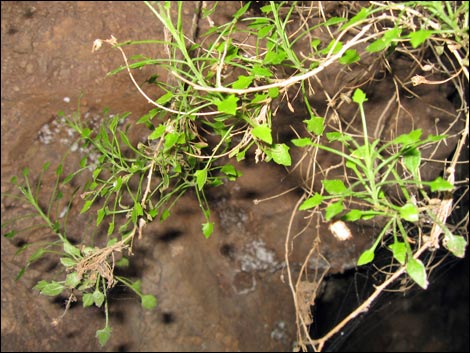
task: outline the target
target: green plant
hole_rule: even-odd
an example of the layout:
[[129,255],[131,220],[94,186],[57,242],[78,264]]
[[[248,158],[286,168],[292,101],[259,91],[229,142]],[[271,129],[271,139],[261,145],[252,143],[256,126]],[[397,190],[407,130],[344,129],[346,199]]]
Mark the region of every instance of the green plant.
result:
[[[83,245],[79,247],[72,244],[67,235],[67,220],[72,201],[79,188],[75,188],[66,206],[61,209],[59,204],[64,195],[60,188],[71,181],[73,177],[85,167],[63,178],[63,163],[59,164],[55,172],[56,181],[49,199],[46,210],[40,203],[40,191],[43,186],[42,177],[48,170],[51,164],[45,163],[40,176],[34,188],[30,182],[29,169],[25,168],[23,172],[24,183],[20,184],[16,177],[10,181],[17,186],[25,200],[33,207],[35,212],[24,216],[41,220],[32,227],[16,229],[5,234],[6,238],[13,238],[17,233],[45,228],[55,235],[57,240],[40,242],[31,245],[37,248],[29,257],[27,263],[18,274],[17,280],[21,278],[30,265],[49,254],[59,257],[59,261],[66,273],[65,278],[58,280],[40,280],[33,288],[42,294],[48,296],[56,296],[64,293],[68,298],[64,314],[53,323],[57,324],[70,307],[71,303],[77,300],[76,294],[80,293],[84,307],[94,306],[100,307],[104,306],[106,317],[105,327],[95,332],[100,344],[104,345],[110,337],[111,329],[109,325],[108,304],[107,292],[118,282],[126,286],[139,296],[143,307],[147,309],[153,309],[157,304],[156,299],[153,295],[143,294],[140,285],[140,281],[133,282],[123,276],[114,276],[114,268],[128,265],[127,257],[117,255],[125,250],[129,250],[129,234],[125,235],[119,241],[115,238],[109,238],[104,248]],[[25,244],[17,253],[26,251],[30,244]],[[83,158],[82,165],[84,166],[87,158]],[[8,226],[5,222],[2,227]]]
[[[435,205],[430,204],[432,199],[425,190],[425,186],[429,187],[431,192],[453,191],[453,184],[439,177],[432,181],[422,181],[419,173],[421,161],[420,147],[445,139],[443,135],[438,136],[430,135],[426,139],[421,138],[422,132],[419,128],[381,145],[379,138],[370,143],[363,104],[367,99],[365,93],[360,89],[356,89],[352,98],[359,107],[363,130],[364,143],[360,144],[352,135],[339,132],[330,132],[326,134],[328,142],[339,141],[350,153],[346,153],[328,146],[315,143],[308,138],[296,139],[291,142],[300,147],[313,146],[338,155],[346,161],[345,166],[353,172],[355,181],[347,187],[341,179],[323,180],[324,196],[317,192],[300,205],[299,210],[307,210],[318,206],[322,203],[329,203],[325,210],[325,220],[329,221],[342,214],[341,220],[352,222],[380,217],[384,218],[384,225],[371,248],[365,251],[359,258],[357,264],[364,265],[374,260],[375,249],[382,242],[385,235],[393,234],[393,244],[389,245],[395,259],[402,265],[406,265],[407,272],[413,280],[426,290],[428,283],[424,264],[414,257],[415,252],[412,248],[406,225],[407,222],[415,223],[424,218],[429,217],[440,226],[445,235],[444,244],[455,256],[464,257],[466,241],[462,236],[453,235],[444,224],[446,222],[435,213]],[[399,205],[383,191],[389,185],[398,187],[405,198]],[[409,193],[410,187],[418,189],[427,204],[417,205],[416,196]],[[402,163],[409,176],[399,175],[399,163]],[[350,210],[343,214],[345,200],[348,200]],[[431,239],[432,243],[438,246],[438,239]],[[361,209],[352,208],[354,204],[360,206]],[[434,232],[435,237],[440,236],[439,232]]]
[[[468,16],[468,2],[458,6],[416,2],[372,4],[350,16],[328,18],[318,24],[310,24],[307,18],[290,34],[289,25],[309,11],[297,3],[271,2],[261,7],[261,16],[250,16],[250,3],[244,4],[226,24],[211,27],[198,42],[184,36],[183,2],[144,2],[164,27],[165,39],[118,43],[116,38],[95,41],[93,49],[98,51],[104,42],[121,51],[125,64],[109,74],[127,71],[140,93],[155,107],[135,122],[148,128],[147,141],[134,144],[128,135],[134,124],[127,121],[128,114],[116,115],[95,128],[83,121],[79,110],[67,122],[79,134],[81,143],[101,154],[96,164],[82,158],[79,171],[63,177],[61,166],[56,171],[57,179],[46,213],[39,204],[39,192],[34,192],[25,169],[24,185],[16,184],[25,198],[57,239],[38,248],[20,274],[31,264],[47,253],[57,254],[67,276],[60,281],[41,281],[34,287],[43,294],[53,296],[67,291],[69,298],[67,308],[79,291],[84,306],[104,306],[106,317],[105,328],[97,331],[100,344],[105,345],[111,334],[108,316],[107,291],[120,281],[138,295],[144,308],[151,309],[156,306],[156,297],[141,292],[140,283],[114,274],[115,266],[126,265],[135,239],[142,236],[146,224],[154,221],[163,222],[170,218],[172,208],[181,196],[191,190],[196,195],[204,218],[201,229],[206,239],[212,235],[214,226],[205,191],[242,176],[235,166],[254,148],[256,162],[272,162],[287,168],[292,167],[291,148],[301,148],[307,156],[313,157],[319,149],[341,157],[349,173],[344,179],[322,179],[322,192],[311,187],[306,190],[306,198],[294,211],[315,210],[323,213],[326,221],[338,219],[349,222],[383,219],[383,227],[371,247],[359,257],[358,266],[372,262],[378,245],[387,244],[398,264],[397,270],[384,284],[383,288],[405,272],[424,289],[428,284],[426,269],[419,257],[427,248],[438,247],[443,232],[443,245],[456,256],[463,257],[466,239],[452,232],[445,222],[449,212],[448,194],[455,186],[452,172],[446,180],[440,177],[431,181],[421,180],[422,149],[447,138],[445,134],[422,136],[422,130],[416,129],[387,141],[369,134],[364,107],[367,97],[361,89],[350,89],[365,84],[361,79],[340,90],[328,103],[331,108],[340,94],[350,96],[359,109],[362,129],[360,134],[342,130],[342,122],[335,124],[317,113],[311,101],[312,83],[322,71],[337,63],[348,69],[375,55],[384,62],[398,48],[415,58],[409,50],[423,47],[431,40],[448,46],[468,39],[468,32],[460,28],[461,21]],[[66,219],[51,213],[53,204],[62,197],[60,187],[67,184],[80,173],[91,169],[91,178],[80,193],[84,202],[80,213],[96,212],[96,227],[107,223],[106,239],[83,239],[80,246],[71,243],[67,236]],[[277,108],[284,103],[293,111],[293,105],[300,101],[306,112],[305,129],[298,138],[286,142],[277,138],[273,125]],[[145,66],[156,67],[166,70],[168,78],[162,81],[156,74],[147,81],[160,88],[163,94],[154,101],[136,82],[131,71]],[[143,43],[161,46],[168,57],[152,58],[138,56],[128,59],[123,47]],[[461,66],[448,75],[456,78],[462,71],[468,80],[468,48],[451,47],[451,53]],[[420,221],[429,219],[436,224],[429,236],[412,233]],[[207,21],[217,8],[215,3],[212,8],[202,8],[202,19]],[[397,187],[401,198],[395,199],[386,192],[389,187]],[[308,43],[308,52],[301,55],[295,47],[301,43]],[[320,351],[327,337],[309,343]],[[323,29],[330,34],[328,39],[314,37]],[[425,79],[414,76],[414,84],[430,83]],[[423,22],[421,28],[414,31],[415,18]],[[300,347],[304,335],[298,318]],[[289,270],[289,278],[294,298],[296,294]],[[5,234],[9,238],[17,234],[12,231]],[[387,21],[393,23],[391,28],[383,24]],[[436,204],[436,192],[442,193]],[[340,149],[333,147],[333,143],[340,144]],[[244,40],[237,39],[243,33]]]

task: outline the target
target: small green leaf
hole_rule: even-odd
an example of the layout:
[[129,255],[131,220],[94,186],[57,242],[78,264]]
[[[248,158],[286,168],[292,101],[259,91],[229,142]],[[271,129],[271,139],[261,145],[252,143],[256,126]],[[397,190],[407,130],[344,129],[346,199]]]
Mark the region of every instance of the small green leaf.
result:
[[352,99],[355,103],[360,104],[362,104],[367,101],[367,98],[365,93],[359,88],[357,88],[354,92]]
[[133,147],[130,141],[128,135],[127,137],[126,133],[120,130],[119,129],[120,138],[121,136],[121,141],[122,141],[128,146],[132,148]]
[[407,251],[406,245],[404,242],[400,242],[396,241],[396,242],[388,246],[392,250],[393,256],[401,265],[404,265],[405,263]]
[[308,120],[304,120],[307,126],[307,130],[318,136],[319,136],[323,133],[324,129],[324,118],[315,116]]
[[399,136],[392,140],[392,143],[397,144],[401,144],[405,146],[412,145],[413,145],[420,141],[421,135],[422,135],[422,131],[421,129],[417,129],[405,134],[403,134]]
[[430,187],[432,192],[439,191],[452,191],[453,189],[453,185],[449,182],[441,177],[439,177],[434,180],[434,181],[427,183]]
[[465,250],[467,243],[464,237],[460,236],[457,236],[453,235],[449,232],[450,233],[446,235],[444,242],[444,246],[453,254],[457,257],[462,258],[465,256]]
[[[64,178],[63,182],[61,183],[64,185],[68,183],[74,178],[75,174],[76,173],[72,173],[70,174]],[[83,168],[84,168],[84,166],[80,166]]]
[[17,231],[15,230],[13,230],[5,234],[4,235],[5,238],[10,239],[14,237],[17,233]]
[[289,147],[285,144],[275,144],[269,151],[275,163],[286,166],[290,166],[291,164],[291,157],[289,153]]
[[231,115],[236,115],[237,105],[238,100],[240,99],[233,94],[231,94],[221,101],[217,101],[216,104],[218,111]]
[[369,45],[365,50],[371,53],[381,51],[389,47],[392,43],[400,38],[401,30],[400,28],[394,28],[390,30],[389,30],[384,33],[383,37],[378,39]]
[[79,284],[81,280],[79,277],[77,272],[73,272],[71,273],[70,273],[66,276],[65,285],[66,286],[70,288],[74,288]]
[[236,158],[237,162],[239,162],[245,159],[246,151],[246,150],[242,151],[236,153]]
[[310,209],[320,205],[323,200],[323,197],[319,193],[315,193],[315,194],[304,201],[299,207],[299,211]]
[[34,289],[40,291],[44,289],[48,284],[49,286],[49,282],[48,282],[44,280],[40,280],[33,288]]
[[356,209],[354,209],[350,211],[341,218],[344,222],[345,221],[353,222],[363,218],[365,214],[367,214],[366,212]]
[[205,184],[207,180],[207,169],[201,169],[203,170],[198,170],[195,172],[196,182],[198,189],[199,190],[201,191]]
[[413,48],[417,48],[419,46],[435,32],[431,30],[419,30],[411,33],[407,36],[410,38],[410,42]]
[[251,104],[255,104],[259,102],[261,102],[266,103],[264,102],[268,99],[268,95],[266,94],[256,94],[254,98],[251,100]]
[[245,14],[245,12],[249,9],[251,5],[250,3],[246,3],[245,5],[238,10],[237,11],[233,16],[234,19],[238,19],[240,17]]
[[142,284],[141,280],[137,280],[133,283],[132,283],[131,287],[134,291],[141,292],[141,284]]
[[363,212],[360,210],[354,209],[350,211],[341,218],[344,221],[348,221],[353,222],[358,220],[362,218]]
[[240,171],[236,170],[234,166],[230,164],[226,164],[221,168],[221,172],[225,174],[228,178],[231,181],[237,180],[235,179],[239,177],[243,174]]
[[366,51],[367,51],[370,53],[378,52],[383,50],[387,48],[390,44],[382,38],[379,38],[366,47]]
[[115,181],[113,183],[113,191],[119,191],[121,188],[123,181],[122,177],[118,176],[120,177],[117,177]]
[[[43,164],[42,169],[44,172],[48,170],[50,166],[50,162],[47,162]],[[62,164],[59,164],[60,167]]]
[[91,293],[85,293],[82,298],[83,306],[84,307],[88,307],[94,304],[93,294]]
[[411,174],[415,177],[417,177],[420,164],[421,164],[421,155],[420,151],[416,148],[411,148],[404,152],[403,157],[403,162],[405,166]]
[[153,220],[158,214],[158,208],[153,208],[155,209],[151,209],[147,212],[148,214],[149,217],[150,215],[150,220]]
[[80,212],[80,214],[82,214],[89,210],[89,209],[93,203],[93,200],[87,200],[82,208]]
[[131,217],[133,223],[136,224],[139,216],[143,216],[143,209],[139,202],[135,202],[132,210]]
[[137,120],[136,124],[147,124],[157,115],[160,110],[161,109],[151,109],[148,113],[144,115],[140,118]]
[[311,139],[309,138],[299,138],[297,139],[292,139],[291,141],[295,146],[300,147],[310,146],[312,143]]
[[275,87],[268,89],[268,96],[273,99],[277,98],[278,97],[280,92],[279,88]]
[[203,224],[202,225],[202,231],[206,239],[210,237],[213,232],[214,227],[214,223],[210,222],[208,222]]
[[[63,164],[59,164],[56,170],[56,176],[60,177],[62,175],[63,169]],[[50,167],[48,165],[46,170]]]
[[102,170],[101,168],[96,168],[93,172],[93,180],[97,180],[95,179],[98,178]]
[[76,261],[73,259],[69,257],[63,257],[59,259],[61,263],[64,267],[69,267],[74,266],[76,265]]
[[448,138],[448,135],[437,135],[429,134],[423,142],[435,142],[440,141],[444,139]]
[[365,250],[360,256],[357,262],[357,265],[360,266],[367,264],[373,261],[375,256],[374,251],[374,249],[367,249],[369,250]]
[[400,208],[400,217],[401,217],[407,221],[412,222],[417,222],[419,219],[419,211],[416,206],[410,203],[406,204]]
[[140,203],[139,202],[135,202],[134,206],[134,210],[136,210],[137,217],[138,216],[143,216],[144,214],[143,209]]
[[340,132],[329,132],[325,134],[329,142],[338,141],[345,143],[352,140],[351,136]]
[[96,336],[98,339],[100,345],[103,346],[107,343],[111,335],[111,328],[108,326],[107,325],[104,329],[96,331]]
[[335,54],[339,52],[342,48],[343,47],[343,43],[334,39],[328,44],[328,46],[320,51],[320,54],[327,55],[331,50],[331,54]]
[[59,190],[57,193],[56,198],[56,200],[61,200],[63,197],[63,192]]
[[80,166],[81,168],[85,168],[87,164],[88,158],[88,156],[83,157],[80,161]]
[[113,231],[114,231],[115,225],[114,221],[112,222],[110,222],[108,228],[107,234],[108,236],[112,235]]
[[419,285],[424,289],[426,289],[428,285],[427,275],[426,272],[425,267],[421,261],[413,258],[414,257],[410,257],[408,260],[407,267],[406,265],[406,270],[409,276]]
[[27,268],[27,266],[23,267],[22,267],[15,278],[15,281],[18,281],[24,274]]
[[326,22],[322,23],[322,26],[330,26],[341,23],[347,21],[347,18],[341,17],[330,17]]
[[355,49],[348,49],[345,53],[339,60],[338,62],[343,65],[346,65],[354,63],[360,60],[360,57]]
[[214,3],[212,7],[208,7],[204,6],[202,9],[202,19],[206,19],[207,17],[212,15],[215,11],[217,7],[218,3]]
[[272,72],[267,68],[259,64],[255,65],[254,65],[251,71],[251,73],[255,76],[262,78],[268,78],[273,76]]
[[55,296],[61,294],[64,289],[64,285],[61,284],[55,281],[50,281],[52,282],[48,283],[44,286],[43,287],[40,292],[41,294],[49,296]]
[[252,133],[253,136],[257,138],[270,145],[272,144],[272,140],[271,129],[267,124],[263,124],[253,128]]
[[166,129],[166,126],[162,124],[160,124],[156,129],[152,131],[152,132],[148,137],[149,140],[152,140],[160,138],[164,133]]
[[257,35],[259,39],[263,39],[264,38],[271,33],[275,26],[273,25],[267,25],[265,26],[260,28],[258,31]]
[[360,11],[354,16],[345,24],[340,28],[341,31],[361,21],[366,18],[370,13],[370,12],[369,8],[363,7],[362,7]]
[[24,168],[22,173],[24,177],[27,177],[29,173],[29,168]]
[[383,36],[384,40],[390,43],[399,39],[402,31],[402,29],[398,27],[393,28],[385,32]]
[[345,194],[348,190],[346,186],[344,185],[343,181],[337,179],[335,180],[322,180],[322,183],[325,189],[328,193],[332,195]]
[[166,151],[172,148],[178,141],[179,137],[179,133],[177,132],[171,132],[173,133],[168,133],[165,137],[164,147],[165,151]]
[[[170,91],[169,91],[163,95],[156,100],[156,103],[162,105],[163,105],[169,102],[174,96],[174,94]],[[155,112],[151,111],[151,114],[149,114],[149,119],[151,119],[157,114],[158,110],[155,109]]]
[[[368,150],[366,145],[361,145],[363,146],[359,146],[356,150],[355,148],[351,153],[351,157],[357,158],[360,159],[365,159],[367,155]],[[352,160],[348,160],[348,161],[346,164],[347,167],[348,166],[348,162],[350,162],[356,164]]]
[[97,226],[101,223],[103,219],[106,214],[106,212],[104,208],[97,210],[97,215],[96,226]]
[[89,128],[84,128],[81,132],[81,137],[84,139],[88,138],[91,134],[92,130]]
[[95,304],[97,307],[101,307],[105,299],[105,298],[104,294],[100,291],[99,290],[95,290],[92,295],[93,296],[93,300]]
[[273,9],[271,5],[266,5],[262,7],[261,8],[261,12],[264,13],[268,14],[269,13],[273,11]]
[[68,242],[66,241],[64,244],[63,249],[64,247],[64,252],[70,255],[75,258],[76,257],[81,257],[81,255],[80,250]]
[[316,38],[317,39],[313,39],[311,42],[311,46],[316,52],[318,47],[321,43],[321,40]]
[[36,261],[42,257],[46,252],[44,248],[40,248],[37,250],[29,257],[28,262],[31,263]]
[[226,164],[221,168],[221,172],[227,175],[236,176],[238,175],[238,173],[234,166],[231,164]]
[[162,213],[160,217],[160,222],[162,222],[166,220],[171,214],[169,210],[167,209],[165,209]]
[[110,247],[117,243],[118,241],[118,239],[116,238],[112,238],[108,240],[106,246],[106,247]]
[[287,55],[283,50],[279,49],[277,50],[279,51],[268,51],[265,56],[263,62],[268,65],[278,65],[280,64],[286,59]]
[[151,295],[143,295],[141,298],[141,304],[143,308],[150,310],[156,307],[157,305],[157,300],[155,296]]
[[129,259],[125,257],[122,257],[121,259],[117,261],[115,265],[118,267],[122,268],[130,266],[129,265]]
[[343,204],[341,201],[337,201],[337,202],[331,204],[326,208],[325,213],[325,218],[328,222],[330,220],[338,214],[342,212],[344,208]]
[[237,89],[245,89],[250,86],[253,80],[253,77],[251,76],[240,75],[236,81],[232,83],[232,88]]

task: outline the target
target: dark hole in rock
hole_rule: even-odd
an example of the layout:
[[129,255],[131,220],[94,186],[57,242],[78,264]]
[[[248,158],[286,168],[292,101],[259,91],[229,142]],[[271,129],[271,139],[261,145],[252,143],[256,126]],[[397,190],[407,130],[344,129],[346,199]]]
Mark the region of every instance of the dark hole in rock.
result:
[[174,314],[170,312],[164,312],[162,315],[162,323],[166,324],[170,324],[174,322],[175,322]]
[[172,229],[167,231],[164,234],[158,238],[161,241],[165,242],[169,242],[173,241],[184,234],[182,231],[174,229]]
[[20,248],[28,244],[28,242],[20,238],[15,239],[13,241],[14,245],[18,248]]
[[18,29],[14,27],[10,27],[7,32],[7,34],[12,35],[18,33],[19,31]]
[[[325,345],[324,351],[355,351],[359,352],[382,351],[385,346],[387,351],[456,351],[461,352],[468,351],[469,343],[469,323],[468,319],[469,305],[469,260],[468,255],[464,261],[449,256],[444,259],[444,263],[429,275],[430,286],[425,291],[416,285],[404,293],[398,290],[400,283],[391,291],[382,293],[376,302],[372,304],[367,312],[360,315],[351,322]],[[331,276],[327,281],[326,288],[314,306],[314,323],[311,329],[312,337],[321,337],[333,327],[364,300],[373,290],[372,278],[375,272],[372,267],[358,272],[352,270],[340,275]],[[437,251],[436,256],[443,256],[444,252]],[[459,283],[453,286],[449,283]]]
[[257,191],[253,190],[247,190],[243,192],[243,194],[242,198],[246,199],[251,200],[258,198],[260,194]]
[[235,256],[235,249],[233,245],[231,244],[226,243],[221,246],[219,250],[222,256],[229,258],[230,260],[234,260]]
[[126,352],[130,351],[130,347],[126,344],[120,344],[120,345],[116,347],[115,351],[120,352]]

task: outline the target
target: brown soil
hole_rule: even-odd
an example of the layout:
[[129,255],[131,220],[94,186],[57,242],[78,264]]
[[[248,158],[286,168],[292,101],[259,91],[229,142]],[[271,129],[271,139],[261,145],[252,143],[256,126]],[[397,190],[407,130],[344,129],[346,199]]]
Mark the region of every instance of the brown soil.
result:
[[[284,242],[290,215],[299,195],[294,192],[254,206],[253,199],[267,198],[298,184],[302,173],[286,175],[284,170],[265,164],[244,163],[239,166],[244,175],[237,182],[210,193],[211,206],[217,217],[217,225],[213,237],[207,241],[200,233],[201,215],[194,195],[185,196],[176,207],[170,222],[147,225],[143,239],[135,245],[131,268],[124,274],[142,279],[144,291],[156,295],[159,303],[155,311],[144,311],[135,296],[119,287],[111,293],[111,323],[113,334],[109,345],[102,350],[95,339],[95,331],[103,326],[103,313],[97,309],[85,309],[75,304],[57,327],[50,323],[63,313],[65,297],[52,300],[31,289],[45,273],[51,276],[58,270],[46,261],[40,261],[29,269],[19,282],[14,279],[30,253],[14,254],[21,246],[49,238],[41,231],[21,234],[14,239],[1,239],[2,351],[291,351],[295,338],[294,311],[291,294],[285,281]],[[71,151],[66,170],[70,173],[86,152],[72,148],[76,137],[61,124],[56,113],[63,110],[67,115],[76,110],[80,100],[81,114],[88,119],[105,119],[103,108],[110,107],[109,115],[132,111],[131,119],[137,119],[150,108],[123,72],[109,78],[106,74],[123,63],[118,51],[103,49],[96,53],[90,52],[95,38],[107,39],[112,33],[118,40],[163,39],[162,29],[143,3],[115,2],[2,2],[1,43],[1,62],[2,83],[1,156],[2,193],[13,193],[14,189],[8,181],[28,166],[35,181],[44,162],[50,161],[54,170],[64,154]],[[442,88],[420,89],[421,100],[403,99],[406,114],[396,115],[390,112],[381,123],[371,119],[371,128],[387,137],[392,129],[396,133],[408,131],[412,126],[421,127],[426,134],[445,129],[455,113],[455,108]],[[300,265],[312,244],[314,234],[320,234],[322,252],[326,260],[311,261],[321,270],[329,263],[330,273],[339,274],[354,267],[357,257],[368,245],[376,229],[372,226],[354,229],[354,242],[339,242],[330,235],[327,224],[311,225],[310,235],[296,239],[291,262]],[[392,82],[385,80],[376,85],[367,106],[367,116],[380,116],[394,89]],[[93,221],[75,211],[75,218],[69,221],[71,237],[77,239],[92,229]],[[2,197],[2,222],[26,212],[23,202]],[[333,94],[338,81],[334,69],[321,77],[328,94]],[[297,111],[294,117],[285,109],[281,109],[278,118],[280,134],[287,119],[302,122],[302,114]],[[151,56],[160,55],[156,49],[146,45],[126,49],[129,56],[139,53]],[[409,64],[398,57],[393,64],[399,76],[406,76]],[[449,156],[455,145],[455,138],[435,156],[438,160]],[[235,12],[239,2],[227,2],[224,6],[226,17]],[[441,345],[430,346],[428,341],[425,346],[410,346],[416,350],[447,350]],[[138,82],[144,82],[152,72],[149,68],[135,73]],[[184,10],[190,24],[194,4],[188,3]],[[46,174],[43,193],[54,179],[52,174]],[[302,218],[294,223],[294,233],[306,224]],[[321,94],[314,98],[320,109],[325,97]],[[437,167],[427,169],[428,177],[437,176]],[[423,319],[418,311],[413,319],[419,327]],[[454,319],[453,324],[463,325],[461,319]],[[134,130],[135,141],[143,138]],[[409,320],[404,313],[398,320]],[[159,92],[149,91],[156,97]]]

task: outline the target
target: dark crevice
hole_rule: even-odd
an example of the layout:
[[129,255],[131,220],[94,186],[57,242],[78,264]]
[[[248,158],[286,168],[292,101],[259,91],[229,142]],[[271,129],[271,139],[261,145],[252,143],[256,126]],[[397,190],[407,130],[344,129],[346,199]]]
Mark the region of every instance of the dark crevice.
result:
[[167,243],[173,241],[178,238],[182,236],[184,234],[182,231],[174,229],[169,229],[171,230],[166,231],[163,235],[158,238],[158,240],[162,241]]

